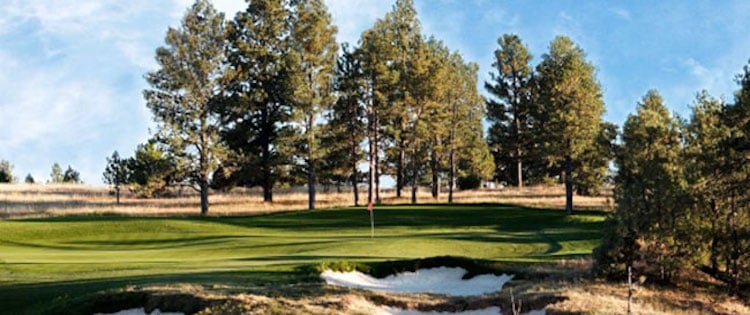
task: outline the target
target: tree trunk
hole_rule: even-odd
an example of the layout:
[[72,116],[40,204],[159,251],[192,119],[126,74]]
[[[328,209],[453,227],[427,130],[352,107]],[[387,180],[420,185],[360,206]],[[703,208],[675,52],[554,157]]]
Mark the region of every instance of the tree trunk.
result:
[[201,215],[205,217],[208,213],[208,183],[207,179],[203,178],[202,178],[199,184],[200,188],[201,206]]
[[309,115],[307,123],[308,143],[308,206],[309,210],[315,209],[316,189],[315,185],[316,181],[315,159],[313,155],[315,150],[314,145],[314,141],[315,141],[313,128],[314,120],[314,115]]
[[452,148],[449,154],[450,171],[449,169],[448,195],[448,202],[450,205],[453,201],[453,193],[455,177],[455,168],[454,155],[454,151]]
[[516,147],[517,169],[517,181],[518,181],[517,185],[518,189],[523,188],[523,174],[522,159],[521,155],[522,151],[522,143],[520,134],[521,130],[521,124],[519,116],[517,111],[520,103],[520,100],[516,105],[514,111],[514,119],[516,131]]
[[118,186],[115,187],[116,197],[116,205],[120,205],[120,187]]
[[518,182],[517,187],[520,188],[518,189],[523,188],[523,179],[522,168],[523,170],[522,164],[522,160],[520,157],[520,148],[517,152],[519,155],[517,162],[517,178]]
[[264,198],[264,202],[272,202],[272,186],[270,158],[270,144],[265,144],[263,148],[262,155],[262,171],[263,175],[262,184]]
[[566,204],[566,213],[569,215],[573,213],[573,194],[572,171],[572,159],[570,155],[565,155],[565,182]]
[[374,157],[375,161],[374,165],[375,171],[375,204],[381,204],[380,187],[380,164],[378,152],[380,147],[379,144],[380,138],[379,140],[380,121],[376,111],[375,124],[375,131],[374,129],[375,138]]
[[354,204],[355,207],[359,206],[359,199],[357,173],[356,164],[353,169],[353,173],[351,177],[352,191],[353,192]]
[[396,198],[400,198],[402,194],[401,193],[404,185],[403,184],[404,178],[403,178],[405,158],[404,140],[401,138],[399,146],[399,157],[397,162],[396,177]]
[[[412,158],[412,184],[411,201],[412,205],[417,203],[418,177],[419,176],[417,166],[417,155],[416,148]],[[418,145],[416,142],[415,144],[415,149]]]
[[374,151],[374,137],[370,134],[369,145],[369,162],[368,185],[368,204],[373,202],[374,195],[375,177],[375,159],[373,151]]
[[264,202],[273,202],[272,187],[268,181],[266,180],[268,182],[264,183],[264,184],[262,188],[263,190]]
[[439,183],[438,164],[437,159],[433,153],[432,161],[431,162],[432,184],[432,196],[435,200],[439,198]]

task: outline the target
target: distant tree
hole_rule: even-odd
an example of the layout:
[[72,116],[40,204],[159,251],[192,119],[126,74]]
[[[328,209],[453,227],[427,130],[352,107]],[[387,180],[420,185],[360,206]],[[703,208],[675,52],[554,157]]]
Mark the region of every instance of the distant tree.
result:
[[9,161],[5,160],[0,160],[0,183],[9,183],[13,182],[13,166]]
[[149,198],[158,196],[164,194],[169,187],[182,182],[184,174],[180,173],[174,158],[156,141],[152,140],[138,146],[133,157],[125,160],[125,167],[128,171],[128,177],[126,182],[130,185],[129,189],[139,198]]
[[546,112],[546,118],[540,131],[542,133],[538,140],[542,141],[547,156],[550,162],[560,166],[563,171],[561,176],[565,184],[566,196],[566,213],[571,214],[573,210],[574,166],[588,148],[593,146],[601,127],[601,117],[604,111],[601,88],[595,77],[595,67],[585,60],[584,51],[567,37],[559,36],[550,43],[550,52],[542,56],[542,61],[537,68],[540,97],[539,110]]
[[34,184],[35,182],[35,181],[31,174],[29,172],[25,178],[25,183],[30,184]]
[[[448,141],[449,145],[449,194],[448,199],[449,203],[453,201],[453,186],[458,181],[467,182],[475,182],[477,178],[479,182],[474,188],[481,186],[481,180],[490,179],[494,174],[496,167],[484,135],[483,120],[485,116],[485,101],[477,89],[478,74],[479,66],[474,63],[464,64],[460,56],[454,53],[455,70],[453,70],[455,82],[449,90],[449,101],[451,105],[451,117],[449,121],[450,131]],[[461,189],[470,189],[473,185],[457,185]]]
[[[520,188],[524,186],[524,162],[528,159],[530,148],[533,144],[531,124],[534,102],[532,83],[533,72],[530,63],[532,56],[519,37],[511,34],[503,34],[497,41],[499,47],[495,52],[491,81],[485,83],[485,87],[492,97],[487,102],[487,118],[492,123],[489,130],[488,140],[495,156],[495,164],[503,170],[501,179],[515,184]],[[507,171],[512,170],[512,166],[516,168],[515,176],[510,176]]]
[[202,215],[207,215],[209,207],[208,195],[211,176],[218,166],[220,158],[224,153],[223,147],[219,140],[219,128],[221,123],[212,110],[213,104],[221,98],[222,85],[218,82],[223,77],[225,44],[224,31],[224,16],[216,11],[209,0],[197,0],[186,12],[178,28],[169,28],[165,39],[166,47],[157,48],[156,58],[161,69],[147,74],[146,78],[151,88],[144,91],[144,96],[158,126],[158,138],[167,145],[180,169],[186,170],[188,180],[200,194]]
[[58,163],[54,163],[51,170],[50,177],[50,182],[55,183],[62,183],[64,178],[64,175],[62,169]]
[[295,104],[293,113],[297,122],[303,129],[302,152],[297,152],[304,162],[304,171],[307,175],[308,197],[308,209],[315,209],[317,172],[323,152],[319,148],[318,121],[321,113],[328,110],[335,101],[335,95],[333,91],[334,74],[337,56],[338,46],[335,38],[337,30],[325,5],[322,0],[311,0],[297,2],[292,32],[292,53],[297,59],[298,71],[298,78],[295,83],[294,100]]
[[80,173],[69,165],[65,172],[64,171],[62,182],[65,183],[72,183],[77,184],[82,183],[81,179],[80,178]]
[[120,205],[120,194],[121,186],[127,184],[130,174],[129,175],[128,163],[126,159],[121,159],[118,152],[114,151],[111,157],[107,157],[107,165],[103,174],[103,178],[105,183],[113,186],[116,197],[116,204]]
[[584,150],[574,165],[575,172],[573,181],[575,190],[577,194],[587,196],[598,195],[601,187],[606,181],[610,164],[615,157],[616,149],[615,141],[618,134],[618,127],[612,123],[606,122],[602,122],[597,136],[593,144]]

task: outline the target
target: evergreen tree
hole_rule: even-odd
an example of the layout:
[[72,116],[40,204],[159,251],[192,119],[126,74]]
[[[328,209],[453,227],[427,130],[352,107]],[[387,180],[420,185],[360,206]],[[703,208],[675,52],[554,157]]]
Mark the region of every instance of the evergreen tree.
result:
[[221,95],[222,86],[219,81],[224,71],[224,16],[216,11],[208,0],[198,0],[186,11],[179,28],[169,28],[165,40],[166,46],[157,49],[156,59],[160,66],[159,71],[147,73],[146,79],[152,88],[144,91],[144,96],[158,126],[159,137],[173,154],[180,169],[187,170],[189,181],[195,185],[201,196],[201,215],[207,215],[209,205],[208,198],[210,179],[217,167],[224,150],[219,140],[219,128],[222,124],[211,108]]
[[700,244],[708,244],[709,261],[711,268],[715,273],[719,268],[719,258],[726,244],[724,236],[728,226],[715,218],[726,218],[728,209],[722,182],[722,167],[727,161],[723,145],[730,133],[730,127],[725,125],[725,121],[723,117],[724,105],[721,101],[713,98],[706,91],[702,91],[697,96],[692,108],[692,116],[686,127],[685,140],[686,144],[684,160],[688,163],[686,167],[691,171],[685,173],[691,192],[694,208],[697,212],[695,218],[693,230],[697,232],[701,240]]
[[661,282],[669,282],[678,271],[689,263],[693,248],[686,240],[685,234],[690,216],[682,158],[681,123],[670,116],[658,92],[651,90],[639,104],[636,115],[630,115],[624,124],[621,144],[616,161],[618,169],[615,194],[617,208],[608,221],[603,244],[595,251],[600,271],[611,274],[622,274],[628,265],[638,273],[656,276]]
[[335,86],[339,97],[329,113],[324,135],[322,141],[326,148],[325,169],[329,177],[337,177],[351,182],[355,206],[359,206],[359,194],[358,189],[359,177],[358,164],[363,158],[363,153],[360,145],[364,139],[365,133],[365,103],[366,84],[361,62],[356,50],[352,51],[345,43],[342,47],[342,55],[337,61]]
[[233,162],[226,165],[228,171],[234,172],[236,182],[245,186],[253,186],[258,185],[262,187],[265,202],[273,202],[273,187],[284,175],[285,165],[289,165],[290,143],[284,139],[293,134],[288,123],[291,119],[295,88],[299,68],[298,59],[291,51],[292,2],[284,0],[259,0],[250,1],[246,10],[237,14],[227,27],[228,51],[228,70],[224,80],[228,89],[227,97],[218,110],[221,114],[223,123],[222,139],[233,152]]
[[127,160],[121,159],[118,152],[114,151],[111,157],[107,157],[107,165],[103,174],[104,183],[110,185],[114,188],[116,197],[116,204],[120,205],[120,191],[122,185],[127,184],[129,176],[129,173]]
[[62,169],[58,163],[54,163],[51,169],[50,178],[50,182],[53,183],[62,183],[63,181],[63,173]]
[[618,127],[612,123],[606,122],[601,122],[598,134],[592,146],[586,148],[574,165],[574,169],[578,170],[574,175],[574,188],[577,194],[587,196],[598,195],[602,184],[606,182],[610,163],[615,157],[615,143],[618,133]]
[[398,79],[397,73],[392,68],[392,63],[394,52],[392,44],[393,40],[393,33],[389,31],[387,20],[379,19],[374,26],[363,33],[360,42],[360,53],[362,65],[366,80],[367,93],[365,93],[367,118],[368,160],[368,202],[380,203],[380,181],[381,169],[380,152],[383,147],[383,124],[388,116],[389,110],[386,106],[389,102],[389,98]]
[[385,136],[391,144],[391,148],[387,151],[389,160],[394,164],[396,184],[396,191],[397,197],[401,197],[402,190],[405,185],[406,155],[406,135],[409,122],[405,109],[414,101],[413,90],[417,74],[414,68],[419,47],[422,41],[421,28],[414,5],[413,0],[397,0],[392,9],[384,18],[389,36],[392,40],[388,49],[390,60],[390,67],[394,76],[393,88],[389,92],[387,96],[389,106],[385,112],[386,120]]
[[316,137],[317,123],[320,113],[330,108],[335,99],[333,92],[333,78],[337,55],[338,46],[335,40],[336,27],[331,24],[331,17],[322,0],[299,1],[296,7],[296,14],[292,33],[293,51],[298,59],[300,75],[298,83],[295,88],[295,112],[297,120],[304,130],[304,153],[299,154],[304,157],[308,189],[308,203],[309,209],[315,209],[315,198],[316,172],[322,152],[318,148],[319,139]]
[[125,165],[120,167],[127,170],[127,177],[126,182],[130,185],[130,189],[137,197],[144,198],[149,198],[158,196],[165,193],[170,186],[173,186],[183,181],[184,175],[179,171],[175,158],[156,141],[152,140],[142,144],[138,145],[132,158],[124,160]]
[[547,157],[552,164],[560,165],[563,171],[561,177],[565,184],[566,196],[566,213],[571,214],[573,210],[573,202],[574,166],[586,150],[594,145],[596,137],[600,130],[600,123],[604,108],[600,86],[595,77],[595,67],[585,60],[585,53],[570,38],[559,36],[550,43],[550,51],[542,57],[542,61],[537,68],[540,97],[540,110],[546,112],[545,122],[540,123]]
[[29,172],[25,178],[24,182],[28,184],[34,184],[35,182],[35,181],[32,175]]
[[63,175],[63,179],[62,182],[65,183],[72,183],[77,184],[82,182],[80,178],[80,173],[69,165]]
[[719,221],[716,233],[718,238],[716,252],[718,270],[712,270],[714,276],[720,279],[729,285],[731,293],[739,293],[742,287],[750,284],[750,193],[750,175],[750,125],[750,65],[745,65],[742,73],[736,77],[741,89],[735,93],[735,103],[727,107],[723,114],[724,121],[723,126],[729,126],[727,137],[722,140],[720,154],[724,155],[721,160],[718,183],[721,201],[719,205],[720,216],[712,218]]
[[[489,144],[493,149],[496,164],[501,172],[499,178],[510,183],[515,183],[520,189],[524,185],[524,164],[527,159],[528,153],[526,149],[532,146],[530,117],[533,112],[531,108],[533,104],[532,90],[532,70],[529,64],[532,57],[518,35],[504,34],[497,41],[499,47],[495,52],[495,59],[492,65],[495,72],[491,73],[491,82],[485,82],[485,88],[495,98],[487,100],[487,117],[491,124],[488,137]],[[515,177],[507,173],[512,169],[511,165],[515,167]]]
[[9,183],[13,182],[13,166],[9,161],[5,160],[0,160],[0,183]]

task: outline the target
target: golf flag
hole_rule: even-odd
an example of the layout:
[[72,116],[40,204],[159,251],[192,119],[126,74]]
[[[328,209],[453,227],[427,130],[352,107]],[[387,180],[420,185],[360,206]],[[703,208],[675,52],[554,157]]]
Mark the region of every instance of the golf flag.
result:
[[373,203],[369,202],[371,203],[368,203],[367,210],[369,211],[373,211]]

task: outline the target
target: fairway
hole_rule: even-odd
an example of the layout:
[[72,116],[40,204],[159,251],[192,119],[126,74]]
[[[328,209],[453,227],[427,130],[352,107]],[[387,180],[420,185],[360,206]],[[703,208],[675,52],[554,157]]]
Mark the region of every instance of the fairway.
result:
[[286,213],[251,217],[223,217],[149,218],[102,216],[44,218],[0,221],[0,302],[6,311],[56,299],[64,299],[105,289],[137,284],[183,282],[216,283],[227,282],[260,285],[306,281],[296,267],[328,261],[381,261],[450,255],[510,262],[535,262],[587,257],[600,240],[600,229],[605,213],[592,211],[566,216],[563,211],[514,207],[502,205],[420,205],[375,207],[375,239],[370,238],[369,213],[363,208],[346,208]]

